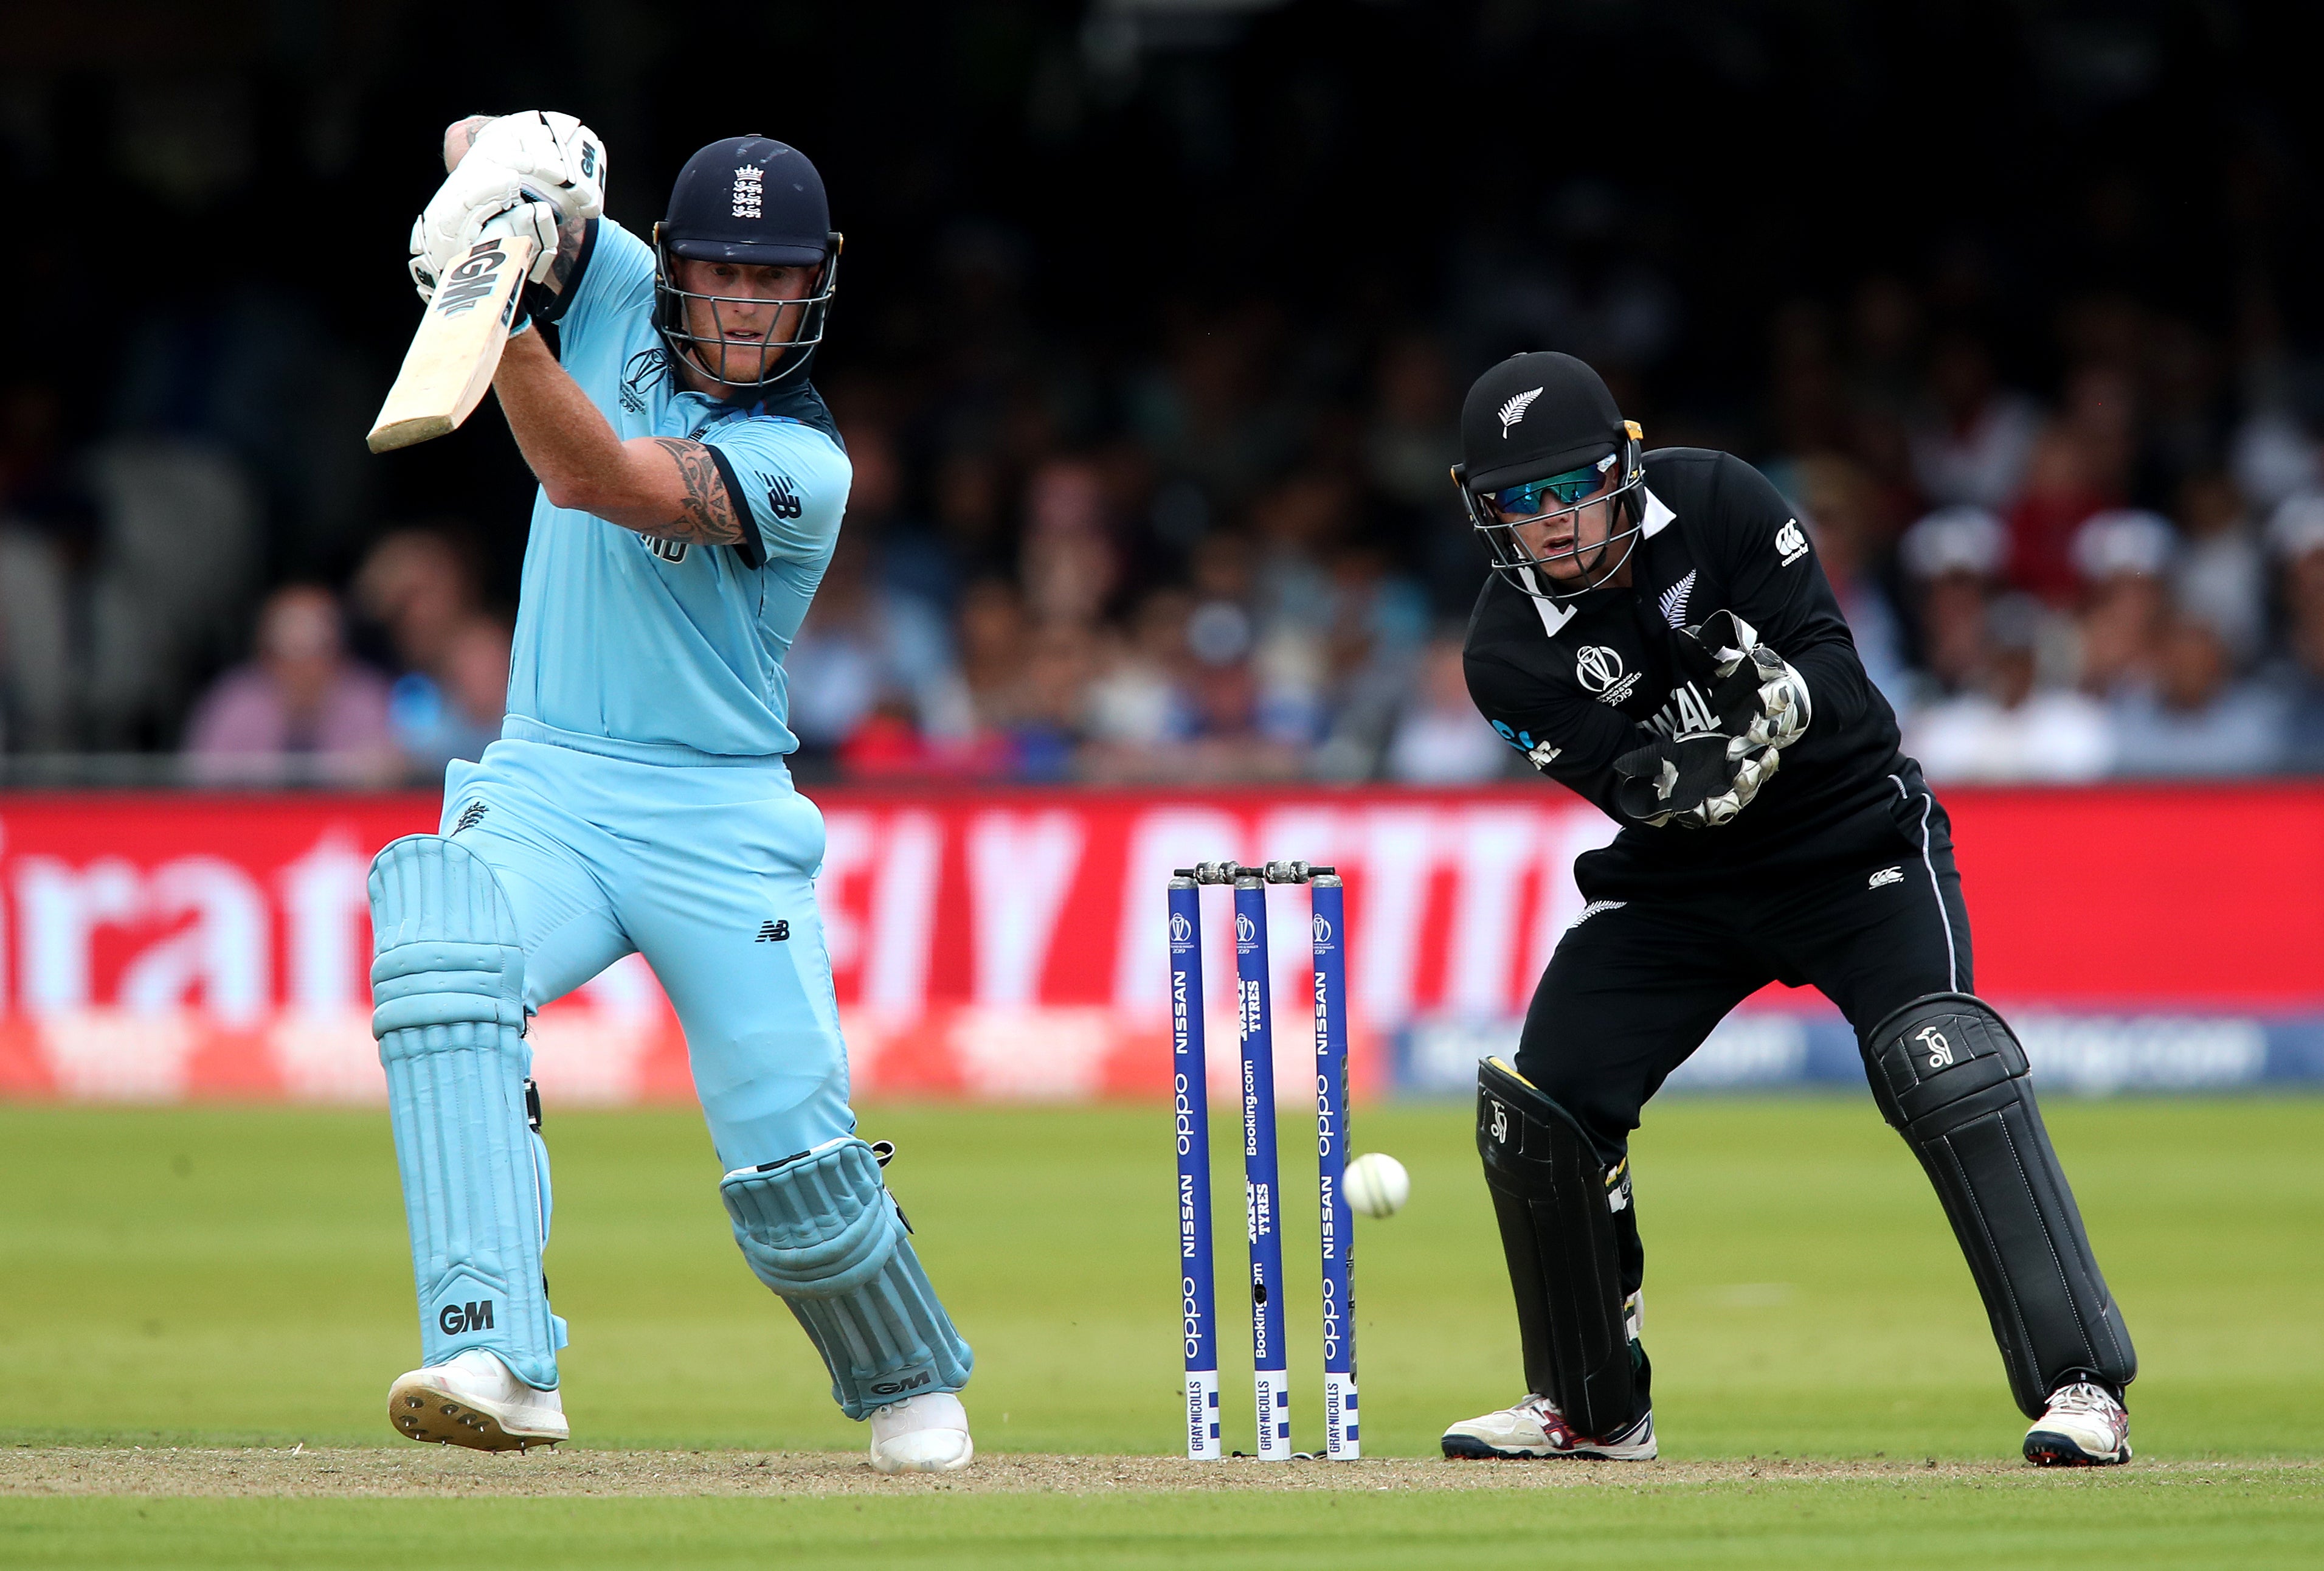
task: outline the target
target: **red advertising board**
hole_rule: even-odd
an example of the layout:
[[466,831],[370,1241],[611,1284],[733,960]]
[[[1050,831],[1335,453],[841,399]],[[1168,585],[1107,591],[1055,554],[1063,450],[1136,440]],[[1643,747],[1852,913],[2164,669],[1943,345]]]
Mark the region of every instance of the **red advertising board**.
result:
[[[859,1090],[871,1093],[1039,1098],[1140,1093],[1164,1085],[1167,1030],[1163,888],[1169,868],[1198,858],[1294,856],[1340,865],[1349,888],[1351,1002],[1360,1086],[1381,1081],[1384,1038],[1419,1019],[1514,1017],[1579,901],[1571,862],[1611,833],[1598,811],[1557,790],[1516,787],[1464,791],[1286,790],[1210,792],[818,792],[830,836],[820,894]],[[367,1030],[365,864],[385,840],[435,825],[432,797],[27,794],[0,797],[0,1096],[169,1099],[188,1096],[375,1099],[380,1078]],[[2072,1008],[2317,1011],[2324,996],[2324,790],[2310,786],[1948,792],[1976,934],[1978,989],[2001,1001]],[[607,1104],[687,1095],[683,1038],[648,970],[633,957],[542,1014],[534,1030],[538,1076],[552,1095]],[[1304,894],[1278,890],[1276,996],[1296,996]],[[1210,975],[1220,1042],[1232,1040],[1223,896]],[[1288,1063],[1311,1045],[1287,1010],[1277,1049]],[[1779,989],[1755,1007],[1793,1003]]]

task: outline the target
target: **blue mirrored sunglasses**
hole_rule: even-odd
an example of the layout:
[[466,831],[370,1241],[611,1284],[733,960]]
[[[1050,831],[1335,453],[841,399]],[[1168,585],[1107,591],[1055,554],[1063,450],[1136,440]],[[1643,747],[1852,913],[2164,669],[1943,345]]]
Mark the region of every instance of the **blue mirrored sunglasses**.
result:
[[1508,487],[1487,494],[1485,499],[1506,517],[1530,518],[1547,511],[1544,497],[1553,498],[1561,505],[1571,506],[1582,501],[1601,487],[1610,461],[1601,462]]

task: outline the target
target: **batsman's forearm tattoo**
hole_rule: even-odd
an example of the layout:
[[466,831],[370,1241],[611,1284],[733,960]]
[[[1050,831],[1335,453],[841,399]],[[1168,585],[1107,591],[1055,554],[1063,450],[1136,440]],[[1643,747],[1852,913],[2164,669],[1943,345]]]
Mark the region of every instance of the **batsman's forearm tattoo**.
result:
[[680,516],[662,527],[647,531],[666,538],[713,545],[738,543],[742,538],[742,530],[710,450],[697,441],[655,437],[654,442],[670,455],[677,466],[684,493]]

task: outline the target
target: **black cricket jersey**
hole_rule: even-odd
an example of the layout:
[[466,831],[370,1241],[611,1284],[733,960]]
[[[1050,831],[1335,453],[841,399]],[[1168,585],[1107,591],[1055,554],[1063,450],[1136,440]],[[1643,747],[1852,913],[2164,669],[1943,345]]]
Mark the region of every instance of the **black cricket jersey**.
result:
[[[1469,689],[1484,717],[1541,771],[1592,801],[1624,827],[1612,846],[1577,864],[1585,895],[1594,899],[1678,889],[1748,872],[1802,870],[1896,849],[1903,782],[1921,790],[1918,768],[1903,756],[1895,713],[1867,677],[1841,611],[1794,511],[1757,469],[1729,454],[1675,447],[1646,454],[1642,530],[1630,557],[1631,587],[1600,587],[1558,602],[1537,599],[1491,574],[1471,615],[1463,653]],[[1802,675],[1811,696],[1812,725],[1782,753],[1778,772],[1731,823],[1714,827],[1649,827],[1627,818],[1615,806],[1613,761],[1654,739],[1711,727],[1710,697],[1679,659],[1674,642],[1719,609],[1731,610]]]

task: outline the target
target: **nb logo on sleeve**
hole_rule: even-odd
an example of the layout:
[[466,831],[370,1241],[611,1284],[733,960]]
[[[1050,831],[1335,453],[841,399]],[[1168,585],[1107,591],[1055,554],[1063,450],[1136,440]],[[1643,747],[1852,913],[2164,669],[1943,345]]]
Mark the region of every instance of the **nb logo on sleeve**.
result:
[[803,505],[788,476],[776,475],[771,481],[767,494],[770,513],[775,518],[787,521],[798,519],[803,512]]
[[689,548],[688,542],[668,540],[639,532],[638,538],[654,556],[667,562],[677,564],[684,562],[687,559]]

